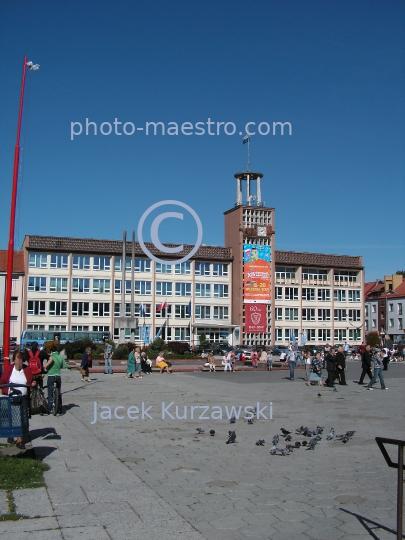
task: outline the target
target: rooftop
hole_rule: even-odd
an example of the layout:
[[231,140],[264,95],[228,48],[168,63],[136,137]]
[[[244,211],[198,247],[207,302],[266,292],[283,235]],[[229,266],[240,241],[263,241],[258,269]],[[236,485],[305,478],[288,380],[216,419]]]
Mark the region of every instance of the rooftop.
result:
[[[25,270],[24,265],[24,251],[15,251],[13,259],[13,273],[19,273],[24,274]],[[0,250],[0,273],[7,273],[8,250]]]
[[354,269],[359,270],[363,268],[362,257],[358,256],[340,255],[313,253],[285,251],[281,251],[275,250],[275,264],[298,265],[304,265],[310,267],[326,267],[335,268]]

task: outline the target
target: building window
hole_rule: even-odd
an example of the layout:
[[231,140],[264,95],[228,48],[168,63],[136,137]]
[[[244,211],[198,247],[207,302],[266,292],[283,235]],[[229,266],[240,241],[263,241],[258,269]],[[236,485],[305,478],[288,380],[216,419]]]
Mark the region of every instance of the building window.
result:
[[229,308],[227,307],[218,306],[214,306],[214,312],[213,317],[214,319],[223,320],[228,320],[229,318]]
[[211,317],[211,306],[197,305],[195,307],[195,318],[198,319],[210,319]]
[[51,254],[50,257],[50,268],[58,268],[67,269],[68,267],[68,255],[64,254]]
[[52,292],[67,292],[68,290],[68,279],[66,278],[55,278],[51,277],[50,280],[50,284],[49,291]]
[[368,317],[369,313],[369,310],[367,304],[365,307],[365,317]]
[[89,302],[72,302],[72,316],[89,316]]
[[299,331],[298,328],[294,329],[288,329],[290,328],[286,329],[285,330],[285,340],[288,341],[292,341],[293,339],[294,336],[296,340],[298,339],[298,335]]
[[[331,319],[331,310],[329,309],[318,309],[318,321],[330,321]],[[337,311],[336,309],[335,311]]]
[[309,301],[315,301],[315,289],[313,288],[303,288],[302,291],[302,300]]
[[334,280],[340,282],[356,282],[357,280],[357,271],[343,271],[335,270],[334,273]]
[[72,325],[71,327],[71,331],[80,332],[88,332],[89,330],[89,326],[85,325]]
[[403,320],[402,318],[398,318],[398,329],[401,330],[403,329]]
[[298,288],[294,287],[285,287],[285,300],[298,300]]
[[156,263],[156,273],[172,274],[172,265],[160,263]]
[[46,278],[44,277],[34,277],[30,276],[28,280],[28,291],[33,292],[46,292]]
[[151,281],[135,281],[135,294],[142,295],[151,295]]
[[295,268],[277,267],[276,266],[275,272],[276,278],[290,279],[295,278],[296,274],[296,272]]
[[121,294],[122,290],[122,280],[120,280],[116,279],[115,281],[114,279],[114,293]]
[[283,288],[281,287],[276,287],[275,289],[276,295],[276,299],[281,300],[283,299]]
[[134,316],[139,317],[151,317],[151,304],[140,304],[136,303],[135,305],[134,303]]
[[347,310],[345,309],[335,309],[334,312],[334,320],[337,321],[346,321],[347,319]]
[[73,258],[72,268],[74,269],[83,270],[90,270],[90,256],[82,256],[74,255]]
[[309,308],[305,308],[303,309],[302,310],[302,320],[305,321],[315,321],[315,309]]
[[215,284],[214,287],[214,297],[224,298],[228,298],[229,296],[229,286],[227,285],[223,285]]
[[[122,271],[122,257],[115,257],[114,264],[114,270],[117,271]],[[126,271],[130,271],[132,268],[132,259],[130,258],[126,258],[125,263],[125,269]]]
[[331,298],[330,293],[330,289],[318,289],[318,293],[317,295],[318,301],[330,301]]
[[49,304],[49,316],[66,316],[67,314],[67,302],[63,301],[50,301]]
[[281,328],[277,328],[276,330],[275,337],[276,342],[282,342],[283,340],[283,332]]
[[376,324],[376,319],[372,319],[372,328],[375,329],[376,329],[377,325]]
[[10,322],[18,322],[18,316],[14,315],[10,315]]
[[361,310],[359,309],[350,309],[349,312],[349,321],[361,321]]
[[196,262],[195,265],[195,275],[206,276],[212,275],[211,274],[210,269],[210,263]]
[[228,276],[228,264],[214,263],[213,266],[212,276]]
[[318,341],[323,342],[327,342],[331,340],[331,330],[329,329],[318,329]]
[[402,315],[403,314],[402,309],[402,303],[398,303],[397,312],[398,310],[398,315]]
[[30,315],[45,315],[46,313],[46,302],[44,301],[39,301],[33,300],[35,301],[28,301],[27,310],[27,314]]
[[139,273],[140,272],[151,272],[151,263],[150,259],[143,259],[135,258],[134,264],[134,271]]
[[381,319],[385,319],[385,311],[381,311],[380,315],[381,317]]
[[361,333],[360,329],[350,329],[349,332],[349,341],[359,341],[361,338]]
[[90,293],[90,280],[86,278],[72,278],[72,292],[79,293]]
[[111,268],[111,257],[104,257],[94,256],[93,261],[93,270],[102,270],[109,271]]
[[175,296],[183,296],[187,297],[191,296],[191,283],[175,283]]
[[189,262],[183,262],[185,263],[181,263],[175,264],[175,269],[174,273],[177,274],[181,274],[186,275],[191,274],[191,263]]
[[307,341],[312,342],[313,342],[317,341],[316,334],[316,330],[314,329],[307,329]]
[[195,296],[198,297],[211,297],[211,285],[209,284],[198,283],[194,286],[196,287],[195,292]]
[[349,290],[348,292],[349,298],[349,302],[360,302],[361,300],[361,292],[357,290]]
[[172,287],[173,283],[171,282],[161,282],[157,281],[156,284],[156,296],[172,296]]
[[49,325],[48,328],[49,331],[59,332],[62,331],[66,331],[67,328],[66,325]]
[[92,314],[96,317],[103,317],[110,316],[110,303],[97,302],[93,302]]
[[185,305],[175,305],[175,318],[186,319],[186,318],[190,318],[189,315],[189,305],[187,304]]
[[302,269],[302,279],[305,280],[327,280],[328,275],[327,270],[305,268]]
[[27,326],[27,330],[34,330],[38,331],[45,330],[45,325],[39,324],[28,324]]
[[183,328],[175,328],[175,335],[174,337],[175,341],[189,341],[190,339],[190,329],[189,327],[185,327]]
[[346,337],[346,330],[344,329],[335,329],[334,332],[334,337],[335,341],[341,342],[345,342],[347,338]]
[[96,325],[92,327],[92,331],[101,332],[108,332],[110,331],[110,327],[107,325]]
[[[346,290],[342,290],[336,289],[338,290],[334,290],[334,300],[338,302],[346,302]],[[352,293],[358,291],[351,291]],[[358,292],[360,292],[359,290]]]
[[394,319],[391,319],[390,317],[389,322],[389,327],[392,328],[394,327]]
[[389,303],[388,306],[388,310],[389,312],[393,312],[393,303]]
[[11,296],[11,302],[15,303],[19,301],[19,297],[17,296]]
[[288,321],[298,321],[298,308],[285,308],[285,320]]
[[371,311],[372,313],[376,313],[376,306],[374,303],[371,307]]
[[30,253],[29,256],[29,267],[34,268],[32,267],[39,268],[47,268],[47,254],[41,253]]
[[365,322],[365,329],[367,333],[369,329],[369,324],[367,320]]
[[110,284],[110,280],[108,279],[93,279],[93,293],[110,293],[111,291]]
[[276,308],[276,320],[283,320],[283,308]]

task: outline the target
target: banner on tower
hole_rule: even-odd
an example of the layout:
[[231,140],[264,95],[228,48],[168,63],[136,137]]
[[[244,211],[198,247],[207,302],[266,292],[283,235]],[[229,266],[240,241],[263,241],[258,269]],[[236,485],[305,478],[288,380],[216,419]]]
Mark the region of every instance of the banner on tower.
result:
[[271,300],[271,253],[270,246],[266,246],[249,244],[243,244],[243,251],[244,275],[244,303],[260,303],[269,304]]

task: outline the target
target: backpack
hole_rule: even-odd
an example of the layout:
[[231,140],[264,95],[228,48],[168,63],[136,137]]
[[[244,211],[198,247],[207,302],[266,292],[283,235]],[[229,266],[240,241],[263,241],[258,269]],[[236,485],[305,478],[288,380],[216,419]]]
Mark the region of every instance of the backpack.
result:
[[41,363],[39,357],[39,350],[36,350],[35,355],[33,354],[31,350],[29,350],[29,360],[28,364],[30,369],[31,369],[33,375],[36,375],[41,373],[42,372],[42,368]]

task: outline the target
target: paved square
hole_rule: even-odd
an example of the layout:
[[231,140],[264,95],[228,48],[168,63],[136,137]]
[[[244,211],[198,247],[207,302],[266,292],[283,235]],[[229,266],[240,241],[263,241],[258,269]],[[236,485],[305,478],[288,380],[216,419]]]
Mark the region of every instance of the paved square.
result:
[[[129,380],[120,375],[92,374],[92,384],[81,383],[77,372],[63,374],[63,401],[68,411],[61,417],[32,417],[31,438],[37,453],[52,468],[45,474],[47,489],[21,491],[15,494],[17,510],[33,519],[0,523],[0,532],[12,537],[22,537],[29,531],[39,538],[184,539],[234,540],[243,539],[330,539],[395,538],[396,518],[396,470],[388,468],[374,440],[376,436],[404,439],[403,385],[405,381],[405,365],[391,365],[386,375],[388,391],[367,391],[352,382],[359,380],[359,364],[349,364],[348,387],[337,386],[337,393],[328,388],[306,387],[302,370],[297,370],[295,382],[287,380],[287,371],[232,373],[187,373],[145,376],[142,380]],[[317,425],[325,427],[323,438],[313,451],[300,448],[288,456],[270,455],[271,440],[283,428],[293,431],[292,443],[306,439],[293,433],[302,425],[314,430]],[[347,444],[334,440],[326,442],[326,435],[332,426],[337,434],[354,429],[356,434]],[[262,417],[250,425],[243,418],[243,407],[263,408]],[[226,416],[233,406],[242,409],[241,417],[231,426]],[[229,428],[236,432],[236,444],[226,444]],[[162,402],[172,414],[162,419]],[[260,437],[266,440],[264,447],[254,445]],[[95,401],[98,419],[94,424]],[[270,413],[271,402],[273,420],[266,419]],[[280,436],[279,448],[286,445]],[[202,412],[208,419],[197,419]],[[204,434],[198,434],[197,427],[204,429]]]

